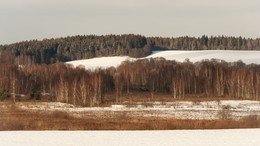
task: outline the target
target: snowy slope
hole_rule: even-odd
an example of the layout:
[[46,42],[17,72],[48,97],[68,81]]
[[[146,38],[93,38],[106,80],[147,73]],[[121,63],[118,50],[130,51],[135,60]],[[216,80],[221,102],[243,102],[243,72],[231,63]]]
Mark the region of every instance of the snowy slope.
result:
[[134,60],[134,58],[132,58],[125,56],[115,56],[111,57],[101,57],[89,59],[82,60],[78,60],[69,62],[66,63],[71,64],[75,67],[82,65],[85,66],[86,69],[90,69],[92,70],[98,68],[103,68],[116,67],[120,65],[123,61],[130,60]]
[[118,145],[131,146],[141,145],[144,146],[152,145],[156,146],[165,145],[195,145],[206,146],[210,145],[229,146],[235,146],[240,145],[245,146],[260,145],[260,139],[259,137],[260,133],[260,129],[237,129],[235,130],[185,130],[163,131],[18,131],[14,131],[0,132],[0,145],[6,146],[9,145],[17,145],[21,146],[34,145],[44,145],[48,146],[53,145],[75,145],[79,146],[84,145],[99,145],[114,146]]
[[148,58],[153,57],[163,57],[168,60],[176,60],[182,62],[187,58],[189,58],[191,62],[202,61],[200,60],[207,59],[217,59],[224,60],[228,62],[232,62],[240,60],[242,60],[244,63],[249,64],[253,63],[260,64],[260,51],[243,51],[223,50],[204,50],[202,51],[162,51],[157,53],[151,54],[153,55],[148,56]]
[[[201,51],[158,51],[152,52],[154,53],[149,56],[145,57],[146,58],[151,58],[162,57],[168,60],[175,60],[181,62],[182,62],[187,58],[189,58],[191,62],[202,61],[200,60],[207,59],[219,59],[224,60],[228,62],[232,62],[240,60],[247,64],[255,63],[256,64],[260,64],[260,51],[244,51],[222,50],[203,50]],[[68,62],[66,63],[71,64],[75,67],[81,65],[85,66],[86,69],[94,69],[98,67],[104,68],[115,67],[119,66],[122,62],[128,59],[129,60],[136,60],[136,59],[125,56],[116,56],[114,57],[104,57],[89,59]]]

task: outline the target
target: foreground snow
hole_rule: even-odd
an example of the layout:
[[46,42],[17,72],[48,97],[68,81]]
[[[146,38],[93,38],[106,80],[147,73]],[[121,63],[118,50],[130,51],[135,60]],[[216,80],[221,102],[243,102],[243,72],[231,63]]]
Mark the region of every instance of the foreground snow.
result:
[[[184,60],[188,58],[191,62],[195,62],[200,61],[204,59],[217,59],[224,60],[228,62],[234,62],[240,60],[247,64],[255,63],[256,64],[260,64],[260,51],[248,51],[218,50],[202,50],[200,51],[158,51],[152,52],[154,53],[149,56],[145,57],[146,58],[153,58],[162,57],[168,60],[175,60],[181,62],[186,61]],[[116,56],[112,57],[103,57],[90,59],[80,60],[68,62],[67,63],[72,65],[75,67],[81,65],[82,65],[87,69],[94,69],[98,67],[103,68],[115,67],[119,66],[122,62],[128,60],[132,61],[136,60],[136,59],[125,56]]]
[[[172,119],[187,119],[208,120],[231,119],[236,120],[240,120],[249,116],[255,116],[255,118],[260,118],[260,101],[238,100],[223,100],[221,101],[187,101],[165,102],[136,102],[130,103],[126,102],[119,105],[112,105],[109,107],[78,107],[70,104],[54,102],[23,103],[18,103],[16,104],[19,108],[32,111],[32,110],[45,111],[62,111],[67,112],[73,115],[78,117],[91,116],[95,115],[96,116],[104,118],[110,118],[119,113],[122,112],[130,117],[156,117]],[[1,107],[4,108],[4,106]]]
[[259,145],[260,141],[259,137],[260,133],[260,129],[239,129],[235,130],[185,130],[163,131],[26,131],[16,132],[18,131],[10,132],[0,132],[0,145],[20,145],[18,146],[27,145],[47,145],[45,146],[54,145],[108,145],[127,145],[131,146],[142,145],[156,145],[154,146],[163,145],[204,145],[206,146],[211,145],[219,145],[223,146],[225,145],[229,146],[233,145],[237,146],[238,145],[252,145]]

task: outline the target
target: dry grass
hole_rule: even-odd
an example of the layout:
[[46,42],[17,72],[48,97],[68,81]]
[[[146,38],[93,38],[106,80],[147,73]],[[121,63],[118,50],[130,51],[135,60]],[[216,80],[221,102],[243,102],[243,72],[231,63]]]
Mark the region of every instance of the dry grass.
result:
[[248,121],[256,121],[260,120],[260,116],[258,115],[252,114],[254,115],[250,115],[243,118],[243,120]]
[[82,118],[76,118],[68,113],[59,111],[49,112],[39,112],[41,111],[30,112],[17,109],[15,105],[11,105],[4,110],[0,110],[0,130],[159,130],[182,129],[216,129],[239,128],[260,128],[260,120],[258,116],[253,115],[249,116],[243,120],[239,121],[225,120],[180,120],[172,119],[136,117],[132,117],[130,112],[115,112],[110,118],[106,118],[89,116]]

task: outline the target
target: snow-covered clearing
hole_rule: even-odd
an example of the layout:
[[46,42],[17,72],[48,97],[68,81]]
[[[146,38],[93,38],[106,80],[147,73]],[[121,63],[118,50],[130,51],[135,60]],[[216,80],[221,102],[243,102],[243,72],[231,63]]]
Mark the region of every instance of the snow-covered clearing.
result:
[[[211,50],[189,51],[174,51],[170,50],[172,51],[154,51],[153,54],[141,59],[143,59],[148,58],[146,59],[153,58],[162,57],[168,60],[175,60],[181,62],[186,61],[184,60],[188,58],[191,62],[195,62],[200,61],[206,59],[217,59],[224,60],[228,62],[234,62],[240,60],[247,64],[255,63],[256,64],[260,64],[260,51],[244,51],[238,50],[240,51],[234,50]],[[85,67],[87,69],[94,69],[98,67],[103,68],[115,67],[119,66],[122,62],[127,60],[132,61],[136,60],[135,58],[131,58],[126,56],[115,56],[113,57],[100,57],[91,59],[79,60],[67,62],[67,63],[72,65],[75,67],[81,65]]]
[[203,146],[214,145],[229,146],[234,145],[236,146],[241,145],[248,146],[259,145],[260,141],[259,137],[260,133],[260,129],[238,129],[234,130],[185,130],[163,131],[22,131],[20,132],[16,131],[0,132],[0,144],[4,146],[9,145],[17,145],[21,146],[26,145],[44,145],[48,146],[53,145],[78,145],[76,146],[85,145],[127,145],[131,146],[142,145],[152,145],[156,146],[161,145],[198,145]]
[[[112,105],[109,107],[78,107],[70,104],[54,102],[48,102],[26,103],[16,103],[17,107],[25,110],[50,111],[62,111],[67,112],[73,115],[78,117],[91,116],[93,115],[104,118],[110,118],[117,113],[123,112],[125,114],[130,117],[154,117],[176,119],[188,119],[209,120],[228,119],[239,120],[244,118],[247,116],[256,116],[258,119],[260,116],[260,101],[238,100],[224,100],[220,101],[187,101],[165,102],[137,102],[133,103],[125,102],[121,104],[117,105]],[[1,107],[4,108],[4,106]]]
[[79,60],[68,62],[66,63],[73,65],[74,67],[81,66],[85,67],[87,69],[93,70],[97,68],[97,67],[105,69],[106,68],[112,67],[116,67],[120,65],[123,61],[130,60],[134,60],[136,59],[125,56],[115,56],[113,57],[101,57],[89,59]]

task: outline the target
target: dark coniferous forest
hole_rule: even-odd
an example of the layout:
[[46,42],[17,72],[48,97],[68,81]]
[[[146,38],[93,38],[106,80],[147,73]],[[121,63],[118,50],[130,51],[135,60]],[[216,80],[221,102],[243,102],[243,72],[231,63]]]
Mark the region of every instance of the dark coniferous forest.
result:
[[[105,56],[127,55],[133,57],[143,57],[149,55],[152,50],[248,50],[260,50],[260,39],[247,39],[240,37],[236,38],[232,37],[211,37],[203,36],[199,38],[186,37],[174,38],[162,38],[158,37],[148,38],[138,35],[118,35],[96,36],[92,36],[79,36],[39,41],[29,41],[1,46],[0,59],[0,99],[5,100],[9,98],[14,101],[19,100],[21,94],[25,95],[30,99],[40,100],[44,96],[49,96],[54,101],[58,101],[89,106],[94,106],[99,105],[107,101],[120,102],[122,97],[132,92],[149,92],[152,99],[155,93],[162,93],[169,94],[174,98],[185,98],[191,95],[199,95],[208,98],[216,97],[259,100],[260,98],[260,65],[253,64],[247,65],[240,61],[230,63],[219,60],[204,60],[200,62],[192,63],[188,61],[181,63],[173,61],[169,61],[162,58],[146,59],[133,62],[125,61],[117,68],[112,67],[108,69],[97,69],[94,71],[86,70],[83,68],[74,68],[63,63],[65,61]],[[108,95],[113,95],[107,99]]]
[[19,59],[20,59],[19,64],[25,64],[30,63],[35,63],[39,64],[43,63],[48,64],[52,64],[58,62],[63,62],[67,61],[83,59],[87,59],[95,57],[106,56],[119,56],[125,55],[137,58],[146,56],[150,54],[152,50],[260,50],[260,39],[248,39],[240,37],[227,37],[223,36],[213,37],[203,36],[198,38],[192,37],[167,38],[157,37],[146,37],[139,35],[134,35],[130,34],[128,35],[115,35],[97,36],[93,35],[83,36],[76,36],[63,38],[51,39],[47,39],[40,41],[35,40],[16,43],[8,45],[4,45],[0,46],[0,52],[9,51],[16,56],[20,56]]

